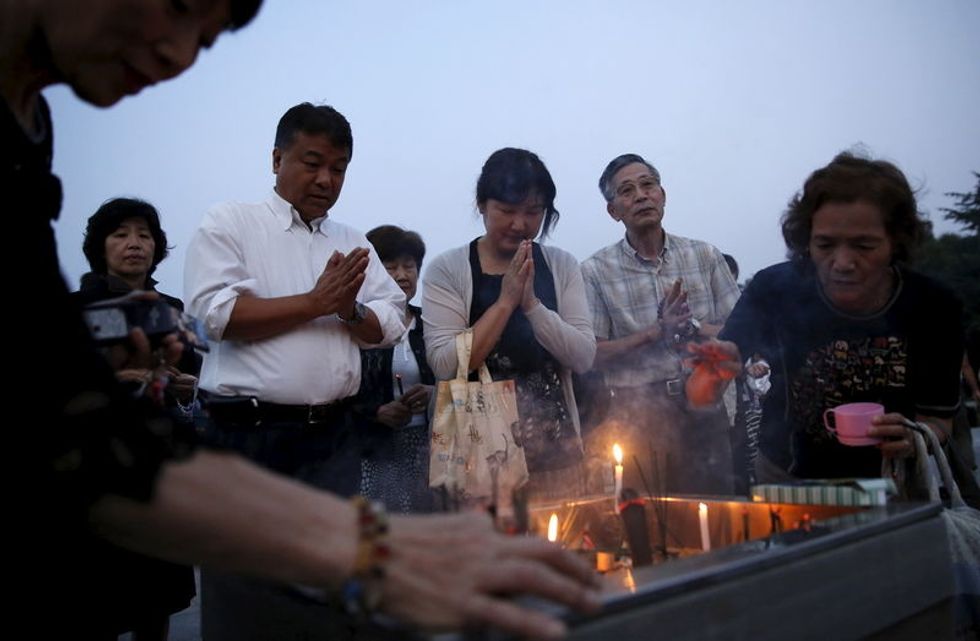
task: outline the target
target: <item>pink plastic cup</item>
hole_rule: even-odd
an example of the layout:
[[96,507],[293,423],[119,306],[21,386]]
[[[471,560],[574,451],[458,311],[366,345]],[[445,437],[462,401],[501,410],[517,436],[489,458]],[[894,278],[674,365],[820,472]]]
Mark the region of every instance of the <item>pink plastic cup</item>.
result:
[[884,414],[884,407],[879,403],[859,402],[840,405],[825,411],[823,415],[823,419],[826,429],[835,435],[840,443],[850,446],[860,446],[873,445],[881,442],[882,438],[868,436],[868,431],[872,424],[872,418]]

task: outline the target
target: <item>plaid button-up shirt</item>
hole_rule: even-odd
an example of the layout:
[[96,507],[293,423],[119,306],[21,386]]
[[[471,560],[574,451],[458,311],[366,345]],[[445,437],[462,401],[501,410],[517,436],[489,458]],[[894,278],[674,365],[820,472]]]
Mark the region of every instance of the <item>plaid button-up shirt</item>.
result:
[[[664,247],[658,261],[653,262],[640,257],[625,238],[601,250],[582,263],[586,294],[592,311],[595,335],[599,339],[618,339],[646,329],[657,323],[658,305],[677,278],[682,278],[692,316],[702,323],[723,324],[739,298],[739,290],[719,250],[707,243],[665,233]],[[625,356],[603,370],[607,384],[614,386],[636,386],[682,377],[682,357],[660,340]]]

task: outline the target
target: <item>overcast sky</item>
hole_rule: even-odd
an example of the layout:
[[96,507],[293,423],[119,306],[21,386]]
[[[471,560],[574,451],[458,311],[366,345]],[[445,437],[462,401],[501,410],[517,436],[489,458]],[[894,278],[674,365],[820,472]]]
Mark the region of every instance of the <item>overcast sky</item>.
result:
[[260,201],[272,187],[271,151],[276,122],[286,109],[302,100],[332,104],[349,118],[354,132],[354,155],[341,198],[329,215],[363,230],[390,222],[421,232],[431,256],[467,242],[483,232],[473,204],[476,177],[488,154],[506,145],[527,148],[539,154],[554,176],[561,219],[550,241],[582,259],[622,237],[622,227],[609,218],[595,183],[607,161],[622,152],[640,153],[660,169],[667,194],[665,227],[671,232],[708,241],[739,259],[744,277],[785,257],[777,217],[809,173],[854,144],[897,163],[921,191],[920,204],[941,231],[953,230],[937,209],[952,203],[944,192],[971,190],[980,161],[980,4],[973,0],[675,1],[443,1],[266,0],[257,20],[240,32],[225,36],[186,74],[105,111],[85,106],[63,87],[47,91],[55,118],[55,168],[64,181],[65,202],[57,230],[64,270],[72,287],[87,268],[81,249],[85,219],[107,198],[138,195],[157,206],[174,250],[157,272],[161,290],[181,297],[184,248],[207,207],[223,200]]

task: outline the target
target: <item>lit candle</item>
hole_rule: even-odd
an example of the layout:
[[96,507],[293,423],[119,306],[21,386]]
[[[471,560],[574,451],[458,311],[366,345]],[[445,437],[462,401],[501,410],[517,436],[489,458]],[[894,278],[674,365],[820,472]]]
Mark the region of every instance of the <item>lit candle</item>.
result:
[[556,513],[552,513],[550,517],[548,526],[547,537],[548,541],[553,543],[557,541],[558,531],[558,518]]
[[636,593],[636,586],[635,579],[630,568],[627,567],[625,574],[623,577],[623,587],[632,593]]
[[700,526],[701,546],[703,551],[710,551],[711,547],[708,525],[708,507],[705,503],[701,502],[698,507],[699,520]]
[[614,508],[617,514],[619,511],[620,496],[622,491],[623,473],[623,451],[618,443],[613,445],[613,455],[615,462],[614,472],[615,474],[614,497]]

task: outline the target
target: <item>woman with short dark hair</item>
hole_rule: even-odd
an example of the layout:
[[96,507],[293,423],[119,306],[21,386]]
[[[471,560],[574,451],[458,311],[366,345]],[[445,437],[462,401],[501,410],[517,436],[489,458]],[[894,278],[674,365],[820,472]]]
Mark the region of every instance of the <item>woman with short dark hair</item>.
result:
[[[114,198],[106,202],[88,219],[83,244],[83,252],[89,264],[91,271],[83,275],[78,298],[85,303],[111,298],[111,294],[122,295],[135,290],[155,290],[156,281],[150,277],[156,268],[168,255],[167,237],[161,226],[157,209],[146,201],[130,198]],[[182,310],[184,304],[178,299],[161,293],[161,297]]]
[[[428,481],[429,438],[427,412],[435,378],[426,360],[421,309],[408,303],[404,322],[407,330],[394,347],[361,350],[361,383],[355,406],[355,414],[363,419],[362,433],[368,445],[362,455],[360,494],[382,501],[389,510],[404,512],[425,512],[431,509]],[[407,302],[416,296],[419,275],[426,248],[419,234],[393,225],[384,225],[369,231],[366,235],[390,275],[405,293]]]
[[[158,213],[155,207],[146,201],[130,198],[114,198],[102,204],[96,212],[88,219],[83,244],[83,252],[90,265],[92,275],[103,276],[110,275],[127,281],[131,289],[144,289],[149,277],[168,254],[167,237],[161,226]],[[131,246],[139,251],[136,256],[110,255],[106,248],[110,237],[119,236],[125,224],[140,224],[140,239],[153,242],[150,250],[142,251],[149,242]]]
[[[92,270],[82,276],[80,290],[72,296],[83,305],[122,296],[136,290],[155,291],[156,282],[151,275],[169,252],[166,235],[161,226],[158,212],[151,203],[132,198],[116,198],[105,202],[88,220],[82,249]],[[102,603],[118,627],[111,632],[115,635],[132,630],[134,640],[166,639],[170,615],[187,608],[196,593],[192,567],[155,559],[102,542],[94,543],[92,555],[104,576],[112,579],[100,582],[106,591]],[[188,347],[177,366],[171,369],[165,397],[176,423],[187,428],[191,427],[196,385],[201,362],[200,356]],[[124,369],[116,372],[117,379],[136,388],[142,387],[151,377],[152,371],[143,369]],[[158,292],[163,300],[180,310],[184,307],[180,299]]]
[[[901,460],[914,454],[910,430],[904,424],[905,418],[925,422],[946,442],[959,400],[959,371],[963,350],[961,302],[945,286],[908,268],[907,262],[922,234],[923,223],[918,215],[914,193],[902,172],[893,164],[844,153],[811,174],[783,217],[782,227],[791,260],[762,270],[753,277],[719,336],[736,344],[743,355],[760,354],[771,368],[771,389],[763,401],[756,473],[760,482],[800,478],[873,477],[881,475],[883,457]],[[869,436],[882,440],[876,446],[840,443],[825,427],[823,417],[826,410],[854,401],[883,404],[885,413],[874,420]]]
[[[157,292],[162,299],[182,312],[185,304],[179,299],[156,290],[156,282],[151,275],[168,254],[167,237],[161,226],[158,212],[152,204],[142,200],[130,198],[116,198],[105,202],[88,220],[83,245],[83,250],[92,271],[82,275],[80,289],[72,295],[83,306],[95,302],[122,296],[137,290]],[[184,352],[178,365],[173,371],[166,390],[177,404],[188,412],[193,399],[201,363],[200,355],[188,348]],[[121,381],[142,381],[145,371],[123,370],[116,373]]]

